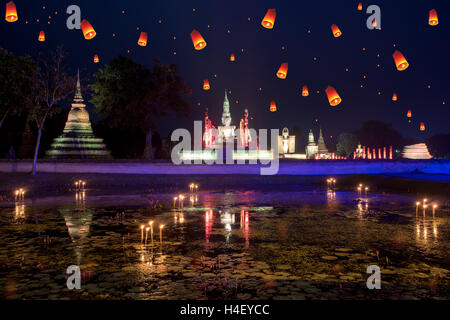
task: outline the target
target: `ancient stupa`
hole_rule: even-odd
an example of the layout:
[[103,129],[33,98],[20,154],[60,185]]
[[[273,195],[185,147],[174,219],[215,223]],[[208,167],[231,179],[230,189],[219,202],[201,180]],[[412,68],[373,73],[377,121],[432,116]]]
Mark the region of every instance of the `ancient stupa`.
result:
[[321,127],[320,130],[318,142],[318,153],[321,154],[327,154],[329,153],[327,148],[325,144],[322,132],[322,131]]
[[77,86],[75,95],[62,136],[57,137],[51,145],[51,149],[47,153],[47,158],[60,159],[98,159],[111,158],[110,152],[107,150],[102,138],[96,138],[93,132],[88,112],[85,107],[84,100],[81,94],[80,81],[78,71],[77,80]]
[[417,159],[415,160],[421,159],[421,160],[425,159],[429,159],[433,158],[431,154],[430,154],[426,144],[424,143],[420,143],[418,144],[407,146],[405,146],[402,153],[403,158],[410,159]]

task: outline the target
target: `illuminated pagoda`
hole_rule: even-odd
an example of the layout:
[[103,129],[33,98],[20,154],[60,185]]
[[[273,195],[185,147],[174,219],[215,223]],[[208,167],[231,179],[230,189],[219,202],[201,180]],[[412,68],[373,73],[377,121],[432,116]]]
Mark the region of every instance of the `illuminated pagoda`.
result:
[[62,136],[57,137],[51,145],[51,149],[47,153],[47,158],[60,159],[98,159],[111,158],[110,152],[107,150],[102,138],[96,138],[93,132],[88,112],[85,107],[84,100],[81,94],[80,80],[78,71],[77,80],[77,86],[75,95]]
[[325,144],[322,132],[322,130],[320,127],[320,131],[318,141],[318,154],[322,156],[325,155],[327,155],[329,152]]
[[318,146],[315,141],[314,139],[314,135],[311,129],[309,132],[308,143],[308,144],[306,147],[306,158],[311,159],[315,158],[315,157],[318,152]]
[[218,126],[218,137],[219,143],[232,141],[233,142],[234,142],[235,136],[235,129],[236,127],[231,125],[232,117],[231,119],[230,109],[230,105],[228,100],[226,88],[225,90],[225,96],[223,105],[222,122],[222,126]]

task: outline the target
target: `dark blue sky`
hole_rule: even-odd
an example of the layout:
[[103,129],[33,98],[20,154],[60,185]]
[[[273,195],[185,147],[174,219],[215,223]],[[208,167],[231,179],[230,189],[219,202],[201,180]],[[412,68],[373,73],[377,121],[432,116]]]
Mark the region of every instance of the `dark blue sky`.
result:
[[[40,50],[46,51],[62,44],[70,55],[67,62],[72,73],[79,66],[86,77],[119,55],[127,56],[150,68],[155,58],[160,58],[165,64],[178,63],[181,74],[193,91],[193,96],[189,99],[195,107],[191,119],[202,119],[205,108],[209,108],[211,117],[216,125],[220,122],[224,89],[229,89],[233,124],[237,125],[245,107],[255,119],[249,124],[257,128],[278,128],[300,126],[305,132],[310,128],[318,128],[313,119],[318,118],[327,136],[355,130],[366,120],[377,119],[390,123],[405,136],[423,139],[435,134],[449,132],[449,39],[450,1],[363,1],[364,11],[356,11],[358,1],[215,1],[150,1],[72,0],[36,1],[15,0],[19,13],[19,22],[13,23],[1,22],[1,46],[17,54],[36,54]],[[90,21],[98,34],[90,41],[84,39],[80,30],[67,30],[66,25],[66,8],[73,4],[80,5],[82,17]],[[365,8],[373,3],[381,7],[382,30],[367,30]],[[328,85],[335,86],[343,101],[337,108],[329,106],[324,90]],[[167,118],[159,123],[163,135],[173,128],[193,126],[190,122]],[[397,49],[402,52],[411,65],[406,71],[397,72],[391,54]],[[193,28],[199,30],[207,42],[207,48],[195,52],[189,35]],[[274,29],[270,30],[261,27],[261,21],[268,8],[277,8],[277,16]],[[290,63],[287,80],[279,80],[274,74],[282,62]],[[428,26],[428,11],[433,8],[437,10],[440,24],[434,27]],[[147,47],[138,47],[137,42],[140,31],[148,31],[149,41]],[[333,38],[330,27],[336,23],[344,34],[339,38]],[[37,41],[39,30],[45,30],[47,40],[43,44]],[[206,92],[201,89],[204,78],[210,79],[211,90]],[[305,84],[310,88],[310,97],[301,97],[301,87]],[[274,113],[268,112],[271,99],[277,101],[278,111]],[[409,125],[405,115],[409,108],[413,113],[413,122]],[[426,123],[427,131],[423,133],[418,130],[420,121]],[[101,64],[93,64],[93,54],[100,54]],[[227,60],[232,52],[236,54],[236,62],[231,63]],[[398,100],[395,104],[391,99],[394,92],[398,94]]]

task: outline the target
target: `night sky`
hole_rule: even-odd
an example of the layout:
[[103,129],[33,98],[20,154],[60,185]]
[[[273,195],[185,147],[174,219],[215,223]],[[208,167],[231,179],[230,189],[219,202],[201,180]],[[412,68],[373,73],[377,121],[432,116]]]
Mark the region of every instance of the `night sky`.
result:
[[[215,126],[219,125],[225,88],[231,90],[230,99],[233,124],[238,126],[244,108],[248,108],[251,117],[250,128],[278,128],[299,126],[304,132],[321,124],[326,136],[335,139],[339,133],[354,131],[366,120],[380,120],[390,123],[405,136],[422,140],[439,133],[448,133],[449,107],[450,35],[450,4],[449,0],[435,1],[362,1],[364,11],[357,11],[358,1],[230,1],[141,1],[81,0],[61,1],[15,0],[20,20],[14,23],[1,22],[1,46],[18,55],[29,54],[35,56],[40,51],[49,51],[61,43],[70,55],[67,60],[69,71],[75,73],[78,66],[86,78],[121,54],[151,68],[156,57],[168,64],[178,64],[181,75],[194,92],[189,100],[194,107],[191,120],[201,120],[207,107]],[[66,8],[73,3],[81,7],[81,16],[89,21],[98,34],[93,40],[85,40],[80,30],[68,30]],[[372,4],[380,5],[382,30],[369,30],[366,26],[366,7]],[[177,127],[192,128],[192,121],[169,118],[158,123],[163,136]],[[343,100],[338,107],[330,107],[324,91],[328,85],[335,87]],[[396,48],[404,54],[410,65],[403,73],[396,70],[392,55]],[[277,8],[275,27],[271,30],[261,27],[261,20],[269,8]],[[189,33],[196,28],[207,41],[205,50],[195,51]],[[276,74],[281,62],[289,62],[289,70],[286,80],[277,79]],[[439,25],[428,26],[428,11],[434,8],[438,11]],[[137,42],[141,30],[148,32],[149,40],[147,47],[138,47]],[[330,26],[335,23],[344,34],[334,39]],[[202,85],[205,78],[210,79],[211,91],[202,91]],[[270,100],[277,101],[278,111],[274,113],[269,112]],[[36,41],[40,30],[46,31],[46,42]],[[302,97],[300,88],[304,85],[308,85],[310,96]],[[406,113],[409,108],[413,113],[412,124],[407,123]],[[423,121],[428,129],[424,132],[419,132],[419,123]],[[93,64],[94,53],[100,56],[100,64]],[[229,62],[230,53],[236,54],[236,62]],[[398,102],[391,101],[394,91],[398,96]],[[3,11],[7,1],[2,1]]]

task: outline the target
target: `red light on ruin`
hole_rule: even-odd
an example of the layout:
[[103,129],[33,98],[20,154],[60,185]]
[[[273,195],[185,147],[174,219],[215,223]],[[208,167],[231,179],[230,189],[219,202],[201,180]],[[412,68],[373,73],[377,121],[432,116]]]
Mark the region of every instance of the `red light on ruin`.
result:
[[338,27],[336,26],[338,25],[333,24],[331,27],[332,32],[334,37],[336,37],[336,38],[341,36],[342,34],[342,33]]
[[96,53],[94,56],[94,63],[99,63],[99,57]]
[[18,16],[16,7],[14,2],[12,1],[11,1],[6,4],[6,9],[5,20],[9,22],[14,22],[18,20]]
[[263,27],[269,29],[273,29],[276,17],[276,9],[269,9],[266,14],[261,23]]
[[206,42],[202,36],[198,31],[194,29],[191,33],[190,35],[194,46],[195,50],[201,50],[205,48],[207,44],[206,43]]
[[407,118],[411,118],[412,116],[412,112],[413,111],[409,110],[407,112],[407,116],[406,114]]
[[357,7],[358,12],[359,11],[362,11],[363,5],[362,7],[362,3],[359,3]]
[[148,35],[147,32],[141,32],[140,36],[138,40],[138,45],[141,46],[145,47],[147,44],[148,39]]
[[302,87],[302,96],[306,97],[307,96],[309,95],[308,87],[305,85]]
[[210,90],[210,86],[209,81],[208,79],[205,79],[203,84],[203,88],[206,92],[206,90]]
[[45,41],[45,33],[42,29],[42,32],[41,30],[38,37],[38,41],[43,42]]
[[425,131],[425,125],[422,121],[420,124],[420,131]]
[[271,101],[270,104],[270,111],[272,112],[276,112],[277,110],[276,102],[275,101]]
[[228,59],[232,62],[236,61],[235,60],[235,54],[231,54],[230,57],[230,59]]
[[437,11],[434,9],[433,9],[429,11],[429,25],[434,26],[438,24],[438,18]]
[[330,86],[328,86],[325,90],[327,96],[329,101],[329,104],[332,106],[336,106],[340,104],[342,100],[337,92],[334,87]]
[[402,71],[408,68],[409,66],[409,64],[403,55],[400,51],[396,50],[393,54],[394,61],[396,65],[398,71]]
[[277,73],[277,77],[281,79],[285,79],[287,77],[288,67],[288,63],[282,63]]
[[82,31],[85,38],[85,39],[89,40],[95,37],[96,35],[96,33],[94,29],[90,23],[85,19],[83,19],[80,24],[81,28]]
[[397,99],[397,95],[398,94],[394,93],[392,99],[392,101],[397,101],[398,97]]

